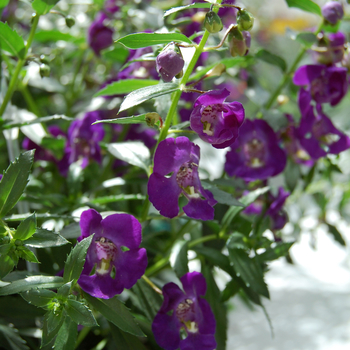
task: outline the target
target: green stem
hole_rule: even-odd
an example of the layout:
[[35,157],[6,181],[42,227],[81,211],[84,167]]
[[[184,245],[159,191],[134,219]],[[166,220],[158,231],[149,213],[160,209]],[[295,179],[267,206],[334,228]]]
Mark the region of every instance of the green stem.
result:
[[29,110],[34,113],[37,117],[40,117],[40,112],[30,92],[29,91],[27,86],[22,84],[22,85],[20,88],[20,90],[27,104]]
[[0,117],[2,117],[10,100],[11,99],[16,87],[17,83],[18,77],[24,64],[25,63],[27,54],[30,47],[34,38],[34,36],[39,20],[40,16],[36,15],[34,18],[32,27],[26,44],[24,54],[24,58],[18,60],[16,68],[11,78],[9,86],[4,98],[4,99],[0,108]]
[[[284,88],[292,74],[293,74],[299,63],[303,57],[308,48],[306,47],[302,47],[294,61],[288,71],[284,74],[282,79],[280,83],[275,90],[268,101],[266,102],[265,107],[266,110],[270,109],[277,98],[280,94],[283,88]],[[314,34],[316,35],[321,31],[322,25],[324,23],[321,23],[318,28]]]
[[161,290],[145,275],[143,275],[142,278],[146,283],[150,285],[155,292],[161,295],[163,294]]

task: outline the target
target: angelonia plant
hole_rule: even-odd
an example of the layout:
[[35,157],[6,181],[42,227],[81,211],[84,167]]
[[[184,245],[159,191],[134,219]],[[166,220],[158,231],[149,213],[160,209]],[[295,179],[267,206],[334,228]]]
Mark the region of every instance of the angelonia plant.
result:
[[256,8],[234,0],[188,1],[139,1],[111,0],[86,2],[57,0],[0,1],[0,53],[1,57],[0,126],[0,281],[0,348],[21,349],[225,350],[230,326],[227,315],[230,303],[240,298],[251,306],[264,308],[264,300],[270,297],[265,277],[271,261],[281,258],[294,263],[289,250],[302,233],[300,223],[312,206],[317,214],[317,227],[324,227],[339,245],[346,245],[341,233],[327,213],[334,208],[344,220],[350,219],[349,204],[350,193],[348,160],[350,144],[348,119],[350,71],[349,27],[344,24],[349,18],[349,6],[343,1],[316,2],[309,0],[286,0],[287,5],[308,12],[313,19],[303,32],[286,31],[280,48],[275,45],[272,19],[257,18],[259,6],[270,6],[259,0]]

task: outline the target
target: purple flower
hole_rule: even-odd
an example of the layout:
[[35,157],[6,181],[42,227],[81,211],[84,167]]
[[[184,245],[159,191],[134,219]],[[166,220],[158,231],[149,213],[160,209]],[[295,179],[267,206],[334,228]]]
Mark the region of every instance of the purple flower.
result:
[[323,113],[321,105],[317,105],[315,110],[311,103],[310,98],[306,91],[301,90],[299,98],[299,105],[302,115],[298,132],[300,136],[300,142],[303,147],[309,154],[312,158],[316,160],[324,156],[328,153],[333,154],[338,154],[350,147],[350,138],[336,128],[328,117]]
[[[213,350],[216,348],[215,333],[216,324],[214,315],[208,302],[199,296],[204,296],[207,288],[205,279],[201,273],[195,272],[185,274],[181,279],[184,292],[174,283],[167,283],[163,288],[163,292],[164,300],[161,308],[155,317],[152,326],[152,330],[158,345],[167,350],[175,350],[179,348],[182,350]],[[181,330],[186,333],[186,338],[182,339],[180,335]]]
[[[286,200],[290,194],[287,190],[286,192],[283,187],[279,187],[277,196],[275,196],[269,191],[267,198],[267,203],[268,209],[265,214],[270,217],[271,221],[271,230],[280,230],[284,227],[288,220],[288,215],[283,209],[284,204]],[[264,195],[244,209],[243,213],[249,215],[258,215],[262,212],[264,204]]]
[[102,140],[104,136],[104,131],[101,124],[91,125],[97,120],[101,119],[101,111],[87,112],[82,119],[74,120],[68,130],[68,141],[66,147],[66,152],[69,156],[68,162],[70,164],[82,158],[82,166],[84,169],[92,158],[99,163],[102,161],[101,150],[98,142]]
[[92,234],[95,234],[92,242],[88,250],[83,270],[78,282],[81,288],[86,292],[95,297],[108,299],[122,292],[124,288],[130,289],[144,273],[147,266],[147,257],[145,248],[139,248],[141,241],[141,225],[136,218],[128,214],[112,214],[103,219],[99,213],[92,208],[83,212],[80,219],[81,235],[78,239],[78,242]]
[[184,61],[182,55],[173,49],[166,49],[158,55],[156,60],[157,70],[164,82],[169,82],[177,75],[182,71],[184,65]]
[[226,155],[226,159],[225,170],[229,176],[236,176],[248,181],[253,181],[259,179],[263,180],[281,173],[285,167],[286,163],[286,154],[279,146],[276,134],[266,121],[260,119],[252,120],[247,119],[240,129],[239,138],[231,145],[231,149]]
[[113,42],[113,36],[114,30],[104,24],[105,20],[108,18],[106,14],[102,12],[100,12],[89,28],[88,33],[88,43],[96,55],[100,56],[100,51],[110,46]]
[[194,108],[190,117],[191,128],[198,133],[198,136],[203,140],[211,144],[216,148],[225,148],[231,145],[236,139],[238,135],[238,128],[242,125],[245,116],[244,109],[241,103],[237,102],[224,103],[225,99],[231,94],[227,89],[209,91],[198,97],[194,105]]
[[343,18],[344,14],[344,12],[342,4],[338,2],[334,1],[330,1],[325,4],[322,8],[322,14],[325,20],[333,25]]
[[344,67],[340,67],[321,65],[306,65],[300,67],[295,73],[293,80],[293,84],[307,87],[307,92],[311,95],[312,99],[318,103],[329,103],[333,106],[339,103],[346,93],[348,88],[347,75],[346,77],[347,71]]
[[214,217],[214,211],[213,206],[217,203],[212,194],[201,186],[198,173],[198,168],[200,153],[199,147],[191,142],[188,138],[183,136],[175,139],[169,138],[160,142],[155,152],[153,172],[149,179],[148,186],[148,191],[149,199],[156,209],[159,210],[161,215],[170,218],[177,216],[179,212],[178,198],[182,194],[189,200],[188,204],[182,208],[187,216],[195,219],[206,220],[212,220]]
[[323,37],[319,42],[318,47],[318,51],[316,48],[315,53],[316,59],[319,63],[324,64],[334,64],[342,61],[344,54],[344,45],[346,41],[346,37],[344,33],[340,32],[335,33],[330,33],[327,37]]

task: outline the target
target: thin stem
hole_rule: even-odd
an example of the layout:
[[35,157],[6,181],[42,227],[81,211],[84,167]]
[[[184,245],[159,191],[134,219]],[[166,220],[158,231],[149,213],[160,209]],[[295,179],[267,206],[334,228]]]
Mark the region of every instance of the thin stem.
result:
[[35,114],[35,115],[39,117],[40,116],[40,112],[31,94],[28,89],[27,85],[25,85],[21,84],[20,89],[21,92],[28,106],[28,109]]
[[236,25],[231,24],[226,31],[223,38],[222,39],[220,43],[216,46],[212,47],[208,47],[203,50],[205,52],[215,50],[221,48],[225,42],[227,37],[228,36],[230,32],[233,27],[238,26]]
[[162,291],[145,275],[143,275],[142,278],[146,283],[150,285],[155,292],[161,295],[163,295]]
[[40,16],[37,14],[34,18],[32,27],[26,44],[24,53],[23,58],[18,60],[16,68],[11,78],[9,86],[4,98],[4,99],[0,108],[0,117],[2,117],[10,100],[11,99],[16,87],[17,83],[18,77],[25,62],[28,51],[31,45],[34,38],[34,36],[39,20]]

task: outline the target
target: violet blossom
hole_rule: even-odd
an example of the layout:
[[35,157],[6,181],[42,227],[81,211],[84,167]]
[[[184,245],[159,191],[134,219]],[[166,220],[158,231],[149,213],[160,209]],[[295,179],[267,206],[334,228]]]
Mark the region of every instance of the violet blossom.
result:
[[100,51],[110,46],[113,42],[113,38],[114,30],[106,25],[105,22],[108,18],[106,14],[100,11],[96,18],[90,26],[88,32],[88,43],[96,55],[100,56]]
[[[174,283],[167,283],[163,288],[163,292],[164,300],[161,308],[155,317],[152,326],[152,330],[158,345],[167,350],[175,350],[179,348],[182,350],[213,350],[216,348],[215,333],[216,323],[214,315],[208,302],[199,296],[205,296],[207,285],[204,277],[201,273],[195,272],[185,274],[180,280],[183,286],[184,292]],[[186,338],[182,339],[180,335],[181,330],[186,333]]]
[[244,109],[241,103],[237,102],[224,103],[225,99],[231,94],[227,89],[209,91],[198,97],[194,105],[194,108],[190,117],[190,124],[192,129],[196,132],[201,139],[211,144],[216,148],[225,148],[231,145],[236,139],[238,135],[238,128],[242,125],[245,115]]
[[93,240],[88,250],[82,273],[77,282],[83,290],[93,296],[98,298],[109,299],[127,289],[131,288],[144,273],[147,266],[147,258],[146,249],[139,247],[141,240],[141,225],[136,218],[128,214],[112,214],[103,219],[101,215],[94,209],[89,209],[82,213],[80,221],[81,235],[78,239],[78,242],[94,233]]
[[73,121],[68,130],[68,138],[66,148],[65,150],[68,155],[68,162],[71,164],[82,158],[82,168],[84,168],[88,165],[90,160],[92,159],[99,163],[102,163],[101,150],[98,142],[104,138],[104,130],[101,124],[91,125],[97,120],[101,119],[101,111],[87,112],[83,118]]
[[333,106],[337,105],[345,95],[348,89],[347,74],[346,68],[340,67],[321,65],[306,65],[300,67],[295,73],[293,79],[293,84],[300,86],[305,86],[307,91],[316,103],[329,103]]
[[343,6],[340,2],[334,1],[328,1],[322,8],[322,15],[326,21],[332,24],[333,25],[343,18],[344,15],[344,11]]
[[235,142],[231,145],[231,149],[226,155],[225,170],[229,176],[236,176],[242,178],[247,181],[264,180],[281,173],[284,169],[286,164],[286,156],[285,151],[280,148],[276,134],[266,121],[260,119],[252,120],[246,119],[240,130],[239,136]]
[[154,158],[154,167],[153,172],[149,179],[148,186],[148,191],[149,199],[156,209],[159,210],[161,215],[170,218],[177,216],[179,212],[178,198],[182,194],[189,200],[188,204],[183,207],[183,211],[191,218],[203,220],[212,220],[214,217],[214,206],[217,202],[209,190],[204,190],[200,182],[198,172],[198,168],[200,153],[199,147],[190,141],[187,137],[182,136],[175,139],[169,138],[160,142],[156,150]]

